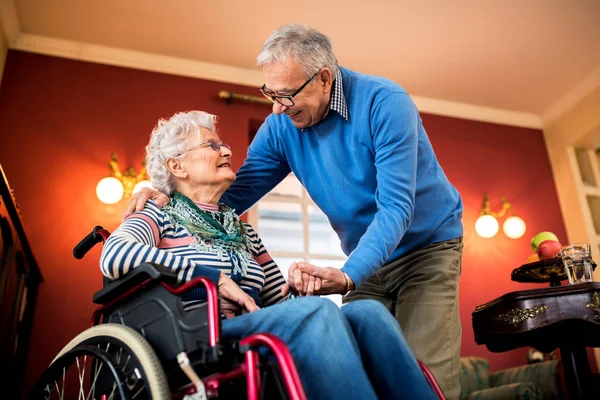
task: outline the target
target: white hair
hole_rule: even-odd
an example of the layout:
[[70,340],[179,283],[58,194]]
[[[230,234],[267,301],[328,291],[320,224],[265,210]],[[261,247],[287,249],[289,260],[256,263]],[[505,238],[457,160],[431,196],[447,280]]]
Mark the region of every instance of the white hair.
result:
[[280,27],[272,33],[266,41],[257,57],[257,66],[261,68],[266,65],[276,62],[286,61],[290,58],[294,58],[303,66],[305,77],[308,78],[323,67],[328,67],[332,73],[334,79],[338,71],[338,63],[333,51],[331,40],[324,34],[303,24],[288,24]]
[[175,184],[172,173],[167,169],[165,162],[169,158],[176,158],[186,151],[185,144],[186,139],[191,135],[198,138],[202,127],[214,132],[217,119],[217,116],[201,111],[189,111],[176,113],[168,120],[160,119],[151,134],[149,143],[146,147],[146,167],[153,186],[157,190],[170,196],[175,190]]

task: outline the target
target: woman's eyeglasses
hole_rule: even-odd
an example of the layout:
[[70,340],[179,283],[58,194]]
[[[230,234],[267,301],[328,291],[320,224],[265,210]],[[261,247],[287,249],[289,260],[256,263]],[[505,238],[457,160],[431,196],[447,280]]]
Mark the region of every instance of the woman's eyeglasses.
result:
[[175,158],[199,148],[206,147],[210,146],[211,149],[217,152],[220,151],[220,148],[223,147],[229,150],[231,150],[231,146],[223,142],[218,142],[213,139],[209,139],[209,140],[204,141],[197,145],[181,153],[180,153],[173,158]]

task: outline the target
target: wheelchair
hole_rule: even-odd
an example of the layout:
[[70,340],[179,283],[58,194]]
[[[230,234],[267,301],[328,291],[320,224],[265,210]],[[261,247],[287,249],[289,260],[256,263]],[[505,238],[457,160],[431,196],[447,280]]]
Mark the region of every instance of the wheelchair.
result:
[[[204,400],[213,398],[258,400],[265,399],[306,400],[306,395],[290,352],[284,342],[274,335],[267,333],[259,333],[234,341],[220,341],[221,317],[216,286],[210,279],[199,277],[178,286],[176,274],[166,267],[151,263],[143,263],[116,281],[104,280],[104,287],[93,296],[93,302],[99,305],[92,315],[89,328],[78,335],[65,346],[38,380],[30,392],[28,399],[83,399],[87,400],[148,399]],[[80,259],[97,243],[106,241],[110,233],[99,225],[74,248],[74,256]],[[180,300],[189,290],[205,290],[207,301],[198,308],[184,311]],[[444,398],[442,391],[426,366],[419,361],[420,367],[440,400]]]

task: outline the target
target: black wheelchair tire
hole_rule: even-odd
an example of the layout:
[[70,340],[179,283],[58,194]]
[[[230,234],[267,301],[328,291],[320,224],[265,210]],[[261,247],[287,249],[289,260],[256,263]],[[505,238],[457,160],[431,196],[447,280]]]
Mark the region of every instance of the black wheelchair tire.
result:
[[[143,336],[131,328],[123,325],[107,323],[92,327],[82,332],[74,338],[63,348],[50,365],[47,372],[41,378],[30,395],[30,399],[44,397],[39,397],[45,385],[44,380],[51,381],[53,372],[48,374],[58,364],[62,364],[68,356],[84,353],[103,359],[105,351],[97,347],[105,343],[112,343],[127,351],[128,355],[135,358],[135,362],[139,365],[138,371],[144,380],[144,386],[148,394],[148,399],[157,400],[171,399],[171,394],[167,380],[160,362],[153,349]],[[113,371],[113,375],[118,376],[118,371]],[[112,371],[114,366],[110,365]]]

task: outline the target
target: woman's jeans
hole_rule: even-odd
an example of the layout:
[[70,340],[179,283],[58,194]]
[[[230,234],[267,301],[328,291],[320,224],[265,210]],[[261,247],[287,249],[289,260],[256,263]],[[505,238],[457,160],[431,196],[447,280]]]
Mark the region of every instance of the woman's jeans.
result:
[[330,300],[317,297],[304,297],[291,300],[254,312],[222,321],[222,338],[227,339],[239,339],[258,332],[269,332],[281,338],[288,346],[293,356],[309,400],[318,399],[437,399],[420,369],[414,356],[409,348],[395,319],[387,309],[377,301],[369,300],[354,301],[339,308]]

